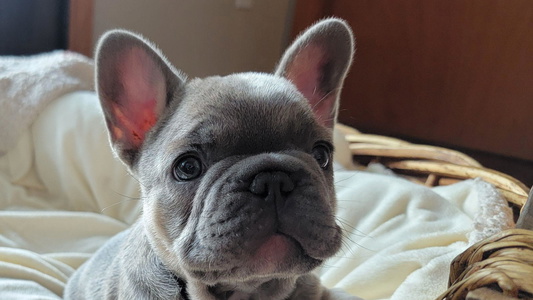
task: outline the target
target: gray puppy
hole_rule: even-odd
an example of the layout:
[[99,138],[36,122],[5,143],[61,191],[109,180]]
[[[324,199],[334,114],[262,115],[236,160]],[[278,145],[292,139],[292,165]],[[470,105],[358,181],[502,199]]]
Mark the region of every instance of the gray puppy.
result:
[[274,74],[248,73],[189,80],[172,66],[153,45],[137,35],[124,31],[112,31],[102,36],[97,49],[97,88],[114,150],[140,183],[143,208],[142,216],[131,228],[113,238],[73,275],[66,288],[66,299],[335,299],[354,299],[347,295],[324,289],[311,271],[337,252],[341,246],[342,232],[335,219],[336,202],[332,169],[332,131],[337,115],[339,92],[353,57],[354,39],[346,23],[337,19],[326,19],[309,28],[288,48]]

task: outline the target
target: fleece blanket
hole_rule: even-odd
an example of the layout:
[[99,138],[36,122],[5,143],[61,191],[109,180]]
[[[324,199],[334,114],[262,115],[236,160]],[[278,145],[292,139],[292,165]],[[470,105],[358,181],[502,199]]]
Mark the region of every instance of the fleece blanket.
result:
[[[44,105],[39,113],[22,128],[16,142],[0,159],[0,299],[60,299],[69,276],[102,245],[112,236],[127,228],[140,214],[138,184],[111,152],[103,119],[95,92],[80,91],[66,94]],[[338,221],[346,231],[344,245],[340,252],[317,271],[327,287],[340,288],[365,299],[433,299],[445,290],[450,261],[469,245],[480,239],[512,226],[511,213],[494,187],[480,180],[471,180],[445,187],[429,188],[406,181],[377,165],[365,170],[353,170],[345,142],[341,138],[336,140],[337,164],[335,179],[339,203]]]
[[53,52],[26,57],[22,56],[0,56],[0,128],[5,129],[0,131],[0,156],[13,147],[22,131],[30,125],[37,115],[48,103],[69,92],[80,90],[90,90],[93,86],[94,69],[92,61],[85,56],[72,52],[58,50]]

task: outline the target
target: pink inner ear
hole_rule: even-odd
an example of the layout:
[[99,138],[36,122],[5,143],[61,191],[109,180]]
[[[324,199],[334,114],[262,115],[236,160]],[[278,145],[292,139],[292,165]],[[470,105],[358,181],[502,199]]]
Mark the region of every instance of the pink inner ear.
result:
[[308,99],[311,101],[322,97],[319,93],[318,88],[318,84],[321,78],[320,69],[324,62],[325,53],[320,47],[313,45],[309,45],[301,50],[294,58],[287,69],[285,76],[295,84],[300,92]]
[[166,84],[164,76],[159,67],[149,55],[142,48],[133,48],[123,55],[122,59],[118,63],[118,72],[122,86],[122,93],[115,103],[111,103],[111,110],[114,117],[113,124],[111,131],[114,137],[121,142],[126,148],[133,149],[140,147],[144,140],[146,134],[155,124],[165,106],[166,98]]
[[306,98],[312,108],[315,115],[320,123],[328,127],[332,127],[334,115],[333,111],[335,103],[335,95],[329,95],[320,89],[320,82],[322,79],[322,68],[327,61],[326,53],[322,47],[311,44],[304,47],[294,58],[287,68],[285,75],[298,89]]
[[112,104],[112,110],[115,117],[111,131],[115,139],[129,146],[128,148],[136,148],[140,147],[144,140],[146,134],[155,124],[157,120],[155,113],[156,101],[154,100],[141,102],[141,107],[132,108],[128,107],[122,107],[116,104]]

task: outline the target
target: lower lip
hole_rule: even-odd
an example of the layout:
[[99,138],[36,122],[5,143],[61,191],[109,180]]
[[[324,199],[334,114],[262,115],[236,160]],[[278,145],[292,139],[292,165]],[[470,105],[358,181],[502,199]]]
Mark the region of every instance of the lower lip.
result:
[[293,242],[287,237],[281,234],[275,234],[267,238],[259,247],[252,257],[252,260],[261,273],[272,273],[276,271],[282,263],[292,251],[294,248]]
[[264,257],[277,256],[284,253],[288,252],[290,245],[288,244],[292,243],[289,238],[281,234],[275,234],[270,237],[261,245],[256,253],[256,256],[260,255]]

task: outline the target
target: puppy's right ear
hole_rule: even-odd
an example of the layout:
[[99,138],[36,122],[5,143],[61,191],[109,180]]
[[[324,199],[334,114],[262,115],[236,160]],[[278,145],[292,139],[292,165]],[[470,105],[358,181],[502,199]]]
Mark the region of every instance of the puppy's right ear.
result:
[[121,30],[107,32],[100,40],[96,52],[96,82],[97,90],[103,110],[111,142],[116,153],[129,167],[133,167],[137,162],[140,150],[148,133],[158,121],[176,93],[184,85],[185,77],[172,67],[157,49],[141,37],[133,33]]
[[318,121],[325,126],[332,129],[336,121],[338,111],[340,92],[353,58],[355,43],[352,31],[345,21],[335,18],[320,20],[301,34],[285,52],[279,64],[275,74],[285,77],[290,80],[309,102]]

